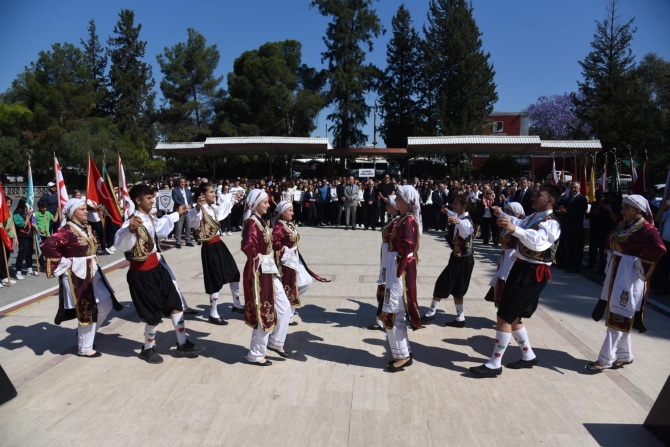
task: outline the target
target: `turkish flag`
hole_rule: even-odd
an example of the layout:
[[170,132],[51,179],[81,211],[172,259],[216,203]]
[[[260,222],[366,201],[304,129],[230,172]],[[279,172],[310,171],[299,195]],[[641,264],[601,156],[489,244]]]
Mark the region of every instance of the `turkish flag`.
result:
[[4,224],[11,216],[11,214],[6,202],[6,198],[2,184],[0,182],[0,226]]
[[118,208],[115,203],[115,199],[114,194],[109,191],[98,169],[89,156],[88,159],[88,174],[86,198],[104,206],[108,215],[110,216],[111,220],[119,225],[123,225],[123,221],[119,213]]
[[633,181],[633,193],[643,195],[646,189],[645,184],[645,180],[646,176],[647,164],[645,160],[642,171],[642,175],[635,175]]

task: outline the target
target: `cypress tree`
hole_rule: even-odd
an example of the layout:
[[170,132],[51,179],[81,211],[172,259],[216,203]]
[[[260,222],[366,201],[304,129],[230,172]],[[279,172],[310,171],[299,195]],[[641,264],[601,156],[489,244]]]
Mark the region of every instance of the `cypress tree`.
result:
[[354,147],[364,145],[368,138],[361,129],[367,122],[366,118],[370,111],[365,102],[364,91],[373,89],[380,76],[379,70],[372,64],[365,64],[365,45],[369,52],[373,50],[373,38],[384,32],[383,28],[375,10],[370,8],[374,0],[313,0],[310,5],[317,8],[323,16],[332,17],[323,40],[326,45],[326,51],[322,53],[322,61],[328,60],[329,84],[328,96],[333,106],[333,111],[327,118],[333,122],[334,140],[334,147]]
[[489,60],[491,54],[483,52],[481,34],[474,19],[472,5],[464,0],[431,0],[427,17],[428,27],[424,26],[425,41],[423,70],[425,79],[421,88],[421,97],[427,123],[438,133],[444,135],[456,135],[481,134],[483,127],[486,123],[485,116],[491,113],[498,98],[494,81],[495,70]]
[[605,151],[616,147],[620,150],[619,154],[627,152],[625,148],[628,144],[636,151],[643,149],[647,141],[648,136],[655,133],[655,114],[653,104],[650,99],[650,92],[636,73],[634,56],[630,45],[637,28],[633,28],[634,18],[624,22],[619,13],[619,0],[611,0],[607,7],[605,20],[597,21],[594,39],[591,43],[592,50],[580,64],[582,68],[583,82],[578,82],[580,97],[573,96],[578,117],[591,126],[594,134],[601,142]]
[[123,135],[125,142],[132,147],[132,163],[139,167],[143,167],[148,159],[149,154],[155,145],[155,133],[153,127],[153,119],[155,94],[152,90],[155,84],[152,74],[151,66],[142,60],[145,54],[146,42],[139,39],[142,24],[134,25],[134,11],[124,9],[119,14],[119,19],[114,29],[114,36],[108,39],[109,52],[111,63],[109,75],[110,87],[110,106],[114,113],[114,119]]
[[407,147],[407,137],[423,135],[423,122],[421,118],[421,110],[418,98],[418,83],[421,76],[420,59],[421,40],[413,26],[410,12],[401,4],[392,20],[392,31],[393,35],[387,46],[387,65],[381,85],[380,100],[380,113],[383,120],[380,126],[380,134],[384,140],[387,147]]

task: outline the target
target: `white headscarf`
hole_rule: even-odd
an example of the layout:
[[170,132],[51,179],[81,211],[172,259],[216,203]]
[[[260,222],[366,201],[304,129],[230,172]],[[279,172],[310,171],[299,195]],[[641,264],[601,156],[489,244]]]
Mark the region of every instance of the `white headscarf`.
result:
[[272,224],[273,228],[274,226],[285,211],[289,208],[293,206],[292,202],[286,201],[281,201],[277,206],[273,214],[272,219]]
[[627,204],[645,213],[648,220],[654,219],[648,200],[642,196],[636,194],[632,194],[624,198],[622,202]]
[[259,189],[254,189],[250,191],[246,199],[245,209],[243,215],[243,221],[248,219],[252,214],[259,204],[268,197],[267,193],[263,190]]
[[82,205],[86,205],[87,201],[85,196],[81,196],[80,198],[73,198],[69,199],[65,206],[62,210],[62,217],[61,224],[64,225],[72,216],[76,210]]
[[391,195],[387,197],[387,203],[390,204],[393,208],[397,210],[396,201],[396,197],[395,195]]
[[422,220],[420,204],[421,201],[419,193],[417,192],[415,188],[409,185],[405,185],[397,188],[396,193],[400,198],[410,205],[413,214],[417,221],[419,228],[419,234],[423,233],[422,232]]
[[515,216],[513,217],[521,218],[521,219],[525,218],[525,212],[521,204],[517,202],[507,202],[504,207],[507,210],[511,211],[511,213]]

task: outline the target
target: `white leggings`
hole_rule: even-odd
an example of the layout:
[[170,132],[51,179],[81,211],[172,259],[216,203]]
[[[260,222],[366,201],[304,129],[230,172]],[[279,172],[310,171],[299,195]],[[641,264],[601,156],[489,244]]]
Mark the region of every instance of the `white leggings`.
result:
[[265,357],[267,347],[279,350],[283,349],[291,316],[291,309],[290,304],[286,296],[280,279],[275,276],[274,280],[275,296],[275,307],[277,315],[277,321],[275,326],[271,332],[264,331],[259,321],[258,326],[253,330],[251,340],[250,349],[246,358],[251,362],[257,362],[261,360]]
[[96,332],[102,325],[113,306],[110,295],[96,303],[98,312],[97,321],[88,325],[82,325],[79,322],[78,329],[78,353],[81,355],[85,355],[93,349],[94,340]]
[[395,314],[395,326],[391,329],[386,329],[388,337],[392,355],[394,359],[404,359],[409,357],[411,350],[409,343],[405,312],[404,300],[402,296],[398,303],[398,307]]
[[623,362],[629,362],[633,360],[632,343],[630,332],[621,332],[608,327],[606,336],[598,358],[599,364],[607,368],[611,367],[614,361]]

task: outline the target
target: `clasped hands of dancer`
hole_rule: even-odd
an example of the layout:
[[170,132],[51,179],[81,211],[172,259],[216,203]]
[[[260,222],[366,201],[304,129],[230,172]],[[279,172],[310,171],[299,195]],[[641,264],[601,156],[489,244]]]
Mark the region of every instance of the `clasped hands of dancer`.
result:
[[[134,231],[140,226],[144,223],[143,222],[142,218],[136,215],[134,215],[130,217],[129,227],[128,227],[130,231]],[[187,213],[190,207],[186,205],[183,205],[179,207],[177,211],[180,216]]]
[[495,206],[490,208],[497,218],[496,223],[499,227],[505,228],[511,235],[516,231],[516,226],[510,221],[509,217],[505,216],[500,216],[503,212],[500,207]]

